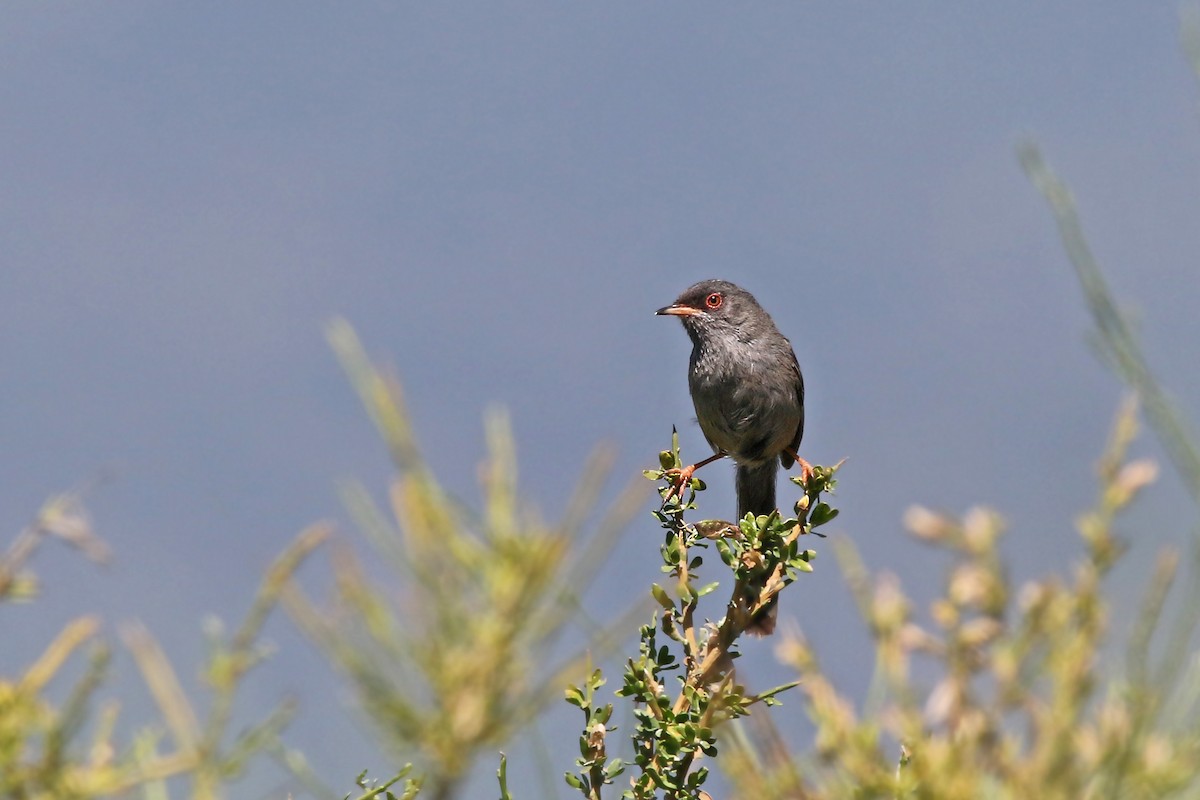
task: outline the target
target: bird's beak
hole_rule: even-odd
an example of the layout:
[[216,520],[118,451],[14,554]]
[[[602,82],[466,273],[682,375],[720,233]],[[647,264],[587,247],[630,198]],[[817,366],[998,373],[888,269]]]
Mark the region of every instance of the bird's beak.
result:
[[656,315],[670,315],[682,317],[701,315],[703,312],[692,307],[677,304],[661,308],[656,311]]

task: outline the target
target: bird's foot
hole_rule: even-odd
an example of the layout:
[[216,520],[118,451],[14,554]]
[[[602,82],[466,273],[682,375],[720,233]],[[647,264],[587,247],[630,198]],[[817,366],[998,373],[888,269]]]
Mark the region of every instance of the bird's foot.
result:
[[787,450],[788,454],[793,458],[800,471],[800,477],[803,484],[807,485],[813,474],[813,468],[811,464],[801,457],[793,450]]
[[676,496],[682,499],[684,490],[690,483],[698,465],[694,464],[686,467],[667,470],[663,473],[665,478],[670,476],[672,485],[670,489],[664,498],[664,505],[672,500]]
[[664,498],[664,506],[677,496],[682,500],[684,491],[691,483],[694,473],[701,467],[725,457],[727,454],[723,452],[719,452],[701,461],[686,467],[668,469],[662,475],[672,477],[672,487]]

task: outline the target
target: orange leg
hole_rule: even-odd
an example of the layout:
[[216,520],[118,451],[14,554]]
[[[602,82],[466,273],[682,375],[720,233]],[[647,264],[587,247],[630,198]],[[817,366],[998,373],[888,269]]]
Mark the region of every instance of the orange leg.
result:
[[803,482],[807,484],[812,475],[813,469],[810,463],[800,457],[796,451],[792,449],[786,449],[785,452],[794,459],[801,471],[801,475]]
[[682,498],[684,488],[691,480],[695,471],[702,467],[719,459],[725,457],[726,453],[717,453],[712,456],[689,466],[677,469],[668,470],[665,474],[673,476],[673,486],[663,502],[668,502],[673,497],[678,496]]

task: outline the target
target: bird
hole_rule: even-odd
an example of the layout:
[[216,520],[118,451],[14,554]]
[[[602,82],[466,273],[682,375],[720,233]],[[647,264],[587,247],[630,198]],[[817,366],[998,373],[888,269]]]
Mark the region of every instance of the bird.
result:
[[689,359],[688,382],[698,424],[715,455],[679,471],[678,486],[683,487],[698,467],[728,456],[736,463],[735,482],[738,517],[768,515],[776,510],[776,480],[779,467],[789,468],[797,462],[806,476],[812,468],[798,453],[805,425],[805,389],[802,373],[792,345],[751,293],[728,281],[712,279],[699,282],[684,290],[672,304],[656,310],[656,315],[677,316],[694,345]]

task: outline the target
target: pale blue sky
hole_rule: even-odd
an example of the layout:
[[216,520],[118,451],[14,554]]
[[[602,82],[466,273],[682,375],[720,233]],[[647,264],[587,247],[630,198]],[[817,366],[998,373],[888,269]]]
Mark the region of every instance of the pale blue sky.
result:
[[[1085,345],[1088,320],[1046,209],[1015,163],[1013,144],[1032,136],[1075,191],[1090,239],[1123,299],[1137,308],[1153,363],[1195,419],[1200,180],[1199,90],[1179,47],[1175,3],[1000,3],[207,3],[7,3],[0,32],[0,240],[0,448],[0,530],[14,534],[47,495],[115,466],[118,477],[89,498],[98,529],[115,546],[116,564],[101,572],[52,547],[38,562],[49,594],[34,607],[3,609],[0,666],[8,675],[70,617],[97,608],[112,622],[142,618],[187,675],[202,656],[201,615],[240,618],[262,569],[299,528],[323,517],[344,520],[334,482],[351,474],[380,489],[387,475],[385,457],[321,336],[330,316],[348,317],[373,352],[397,365],[433,464],[447,480],[482,454],[481,413],[492,403],[509,407],[519,440],[523,481],[532,499],[554,515],[574,477],[573,460],[602,439],[617,445],[622,477],[651,464],[678,424],[687,454],[704,454],[686,391],[687,336],[653,312],[698,278],[727,277],[754,291],[795,345],[809,385],[809,426],[802,452],[816,463],[847,457],[836,531],[926,595],[939,566],[900,532],[900,515],[914,501],[958,511],[985,502],[1005,511],[1017,577],[1066,565],[1076,552],[1069,522],[1091,496],[1091,467],[1121,393]],[[386,767],[337,708],[346,695],[282,618],[270,630],[281,651],[248,686],[247,718],[293,691],[304,703],[290,738],[334,782]],[[819,644],[825,663],[859,686],[869,675],[868,649],[829,556],[783,606]],[[1137,560],[1184,536],[1195,516],[1171,478],[1129,522]],[[659,535],[647,513],[628,538],[593,603],[614,608],[654,576]],[[752,684],[786,678],[761,644],[743,661]],[[731,470],[708,467],[712,515],[732,505]],[[547,732],[567,744],[557,770],[569,767],[577,722],[571,715]],[[234,794],[254,798],[274,782],[268,773]],[[781,718],[802,716],[794,700]]]

